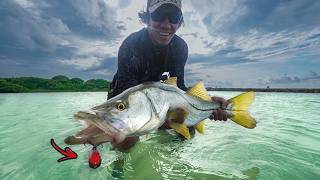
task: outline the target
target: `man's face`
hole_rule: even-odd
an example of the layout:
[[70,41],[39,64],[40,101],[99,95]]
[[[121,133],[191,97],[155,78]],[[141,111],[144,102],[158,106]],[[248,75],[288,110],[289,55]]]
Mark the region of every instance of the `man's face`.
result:
[[150,14],[150,16],[148,24],[149,28],[148,29],[149,35],[153,43],[159,45],[168,45],[176,32],[180,26],[181,18],[182,20],[182,15],[181,11],[177,8],[171,5],[162,5],[162,6],[157,9],[157,10]]

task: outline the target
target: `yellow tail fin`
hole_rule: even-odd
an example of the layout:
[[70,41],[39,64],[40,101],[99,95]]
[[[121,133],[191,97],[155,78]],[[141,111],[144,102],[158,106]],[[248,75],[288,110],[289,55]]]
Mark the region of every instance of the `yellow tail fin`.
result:
[[255,92],[251,91],[250,92],[246,92],[239,95],[228,100],[231,104],[232,102],[232,110],[235,111],[247,111],[248,107],[253,103],[255,96]]
[[232,116],[230,117],[229,118],[236,123],[247,128],[253,129],[256,125],[256,120],[250,116],[249,112],[247,111],[249,106],[253,103],[255,97],[255,93],[251,91],[249,92],[243,93],[239,95],[228,100],[231,104],[232,110]]
[[247,128],[252,129],[256,127],[256,120],[250,116],[248,112],[246,111],[232,111],[233,115],[230,117],[229,118],[236,123],[242,126]]

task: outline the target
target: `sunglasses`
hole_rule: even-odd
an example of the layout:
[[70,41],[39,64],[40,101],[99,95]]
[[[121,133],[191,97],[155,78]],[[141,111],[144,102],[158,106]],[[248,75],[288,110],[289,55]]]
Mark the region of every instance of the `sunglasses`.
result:
[[156,11],[152,13],[151,14],[151,19],[156,22],[161,22],[165,21],[166,17],[168,17],[169,22],[172,24],[177,24],[181,21],[182,17],[182,13],[180,12],[171,12],[165,13],[160,11]]

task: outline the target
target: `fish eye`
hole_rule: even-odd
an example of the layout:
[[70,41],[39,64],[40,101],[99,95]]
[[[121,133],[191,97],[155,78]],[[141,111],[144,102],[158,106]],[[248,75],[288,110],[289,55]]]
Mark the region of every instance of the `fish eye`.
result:
[[126,106],[125,105],[123,102],[121,102],[117,104],[117,108],[120,112],[121,111],[125,110]]

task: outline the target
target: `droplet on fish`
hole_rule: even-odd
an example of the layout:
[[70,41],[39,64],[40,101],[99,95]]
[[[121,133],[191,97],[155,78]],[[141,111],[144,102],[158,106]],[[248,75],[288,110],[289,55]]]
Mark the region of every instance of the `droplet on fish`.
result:
[[93,147],[92,150],[89,155],[89,159],[88,162],[90,167],[94,169],[98,168],[101,164],[101,157],[99,151],[95,148],[97,147]]

